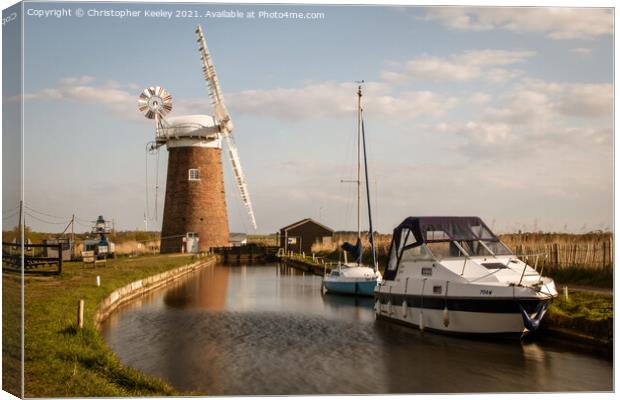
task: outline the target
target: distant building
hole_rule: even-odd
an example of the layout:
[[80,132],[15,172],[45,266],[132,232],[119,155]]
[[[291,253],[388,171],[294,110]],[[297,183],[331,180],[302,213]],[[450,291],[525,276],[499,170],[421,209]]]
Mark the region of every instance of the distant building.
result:
[[[62,261],[69,261],[72,259],[74,244],[74,242],[68,238],[55,238],[43,239],[43,244],[50,245],[55,245],[62,244]],[[58,257],[58,248],[54,247],[46,247],[46,257]]]
[[236,247],[243,246],[247,245],[247,235],[242,233],[231,233],[229,237],[229,245],[232,247]]
[[334,230],[311,219],[311,218],[307,218],[287,226],[280,229],[280,247],[287,251],[311,253],[313,243],[328,244],[332,243]]

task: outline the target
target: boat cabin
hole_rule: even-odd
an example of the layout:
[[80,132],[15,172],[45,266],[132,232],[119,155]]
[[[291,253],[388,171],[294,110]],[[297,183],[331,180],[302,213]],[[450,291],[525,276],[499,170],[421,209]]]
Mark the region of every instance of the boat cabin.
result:
[[[479,217],[408,217],[394,230],[389,259],[385,272],[384,279],[391,280],[395,278],[399,263],[403,261],[432,260],[440,260],[454,258],[509,256],[513,253],[497,238]],[[487,268],[502,268],[502,264],[494,263],[481,264]]]

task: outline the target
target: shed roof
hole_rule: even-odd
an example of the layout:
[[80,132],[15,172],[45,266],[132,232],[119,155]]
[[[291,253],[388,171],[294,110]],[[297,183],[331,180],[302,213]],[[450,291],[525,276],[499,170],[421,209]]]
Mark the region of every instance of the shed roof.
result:
[[280,230],[287,231],[293,228],[303,225],[307,223],[313,223],[331,232],[334,232],[334,230],[322,224],[317,222],[310,218],[306,218],[299,221],[284,227]]

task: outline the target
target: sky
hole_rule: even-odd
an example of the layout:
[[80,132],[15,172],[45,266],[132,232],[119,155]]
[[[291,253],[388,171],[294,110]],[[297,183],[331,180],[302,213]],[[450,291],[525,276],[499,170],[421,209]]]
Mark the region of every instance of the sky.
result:
[[[343,6],[109,3],[25,3],[24,32],[24,188],[27,224],[40,231],[60,231],[72,213],[78,217],[77,231],[84,231],[99,214],[114,221],[116,229],[143,229],[148,186],[148,228],[161,229],[168,152],[163,147],[158,156],[145,154],[145,144],[154,138],[154,125],[137,111],[137,97],[145,86],[163,85],[173,96],[173,115],[212,113],[193,30],[201,22],[235,126],[235,136],[258,223],[258,233],[269,233],[308,216],[338,230],[356,230],[355,185],[340,182],[356,178],[356,81],[362,80],[373,223],[377,230],[388,233],[408,215],[478,215],[497,232],[533,231],[582,232],[613,227],[613,10],[602,8]],[[232,180],[229,161],[224,158],[227,205],[232,231],[254,233]],[[207,11],[323,12],[318,19],[220,18],[204,17]],[[88,17],[89,10],[141,11],[141,17]],[[144,17],[144,10],[173,11],[173,18]],[[4,107],[15,107],[21,98],[4,90]],[[3,214],[12,212],[14,201],[3,191]],[[72,16],[56,17],[49,9],[72,9]],[[175,18],[176,11],[191,11],[202,18]],[[155,176],[160,182],[155,209]],[[78,7],[88,14],[80,18],[74,15]]]

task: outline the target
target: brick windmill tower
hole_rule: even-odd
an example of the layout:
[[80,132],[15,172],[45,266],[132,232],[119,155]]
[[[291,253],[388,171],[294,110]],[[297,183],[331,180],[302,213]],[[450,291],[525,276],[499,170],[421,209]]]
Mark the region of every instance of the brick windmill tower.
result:
[[187,115],[172,117],[165,117],[172,109],[172,97],[163,87],[150,87],[144,90],[138,100],[139,110],[149,119],[154,119],[156,127],[155,141],[151,148],[156,149],[166,144],[169,153],[166,190],[160,248],[162,253],[205,251],[212,247],[229,246],[229,231],[222,163],[222,142],[225,141],[236,184],[255,230],[256,224],[251,202],[234,139],[232,135],[233,123],[223,100],[216,73],[202,29],[199,25],[196,30],[205,79],[207,83],[214,108],[214,115]]

